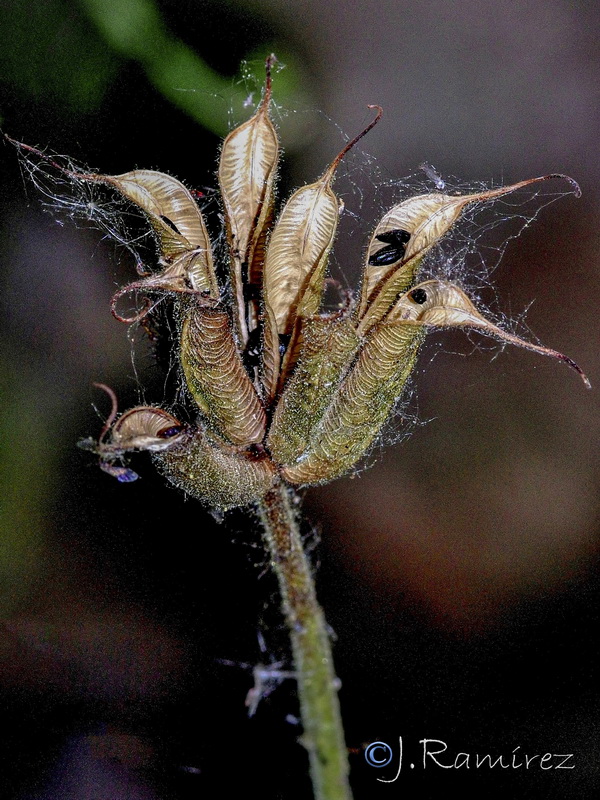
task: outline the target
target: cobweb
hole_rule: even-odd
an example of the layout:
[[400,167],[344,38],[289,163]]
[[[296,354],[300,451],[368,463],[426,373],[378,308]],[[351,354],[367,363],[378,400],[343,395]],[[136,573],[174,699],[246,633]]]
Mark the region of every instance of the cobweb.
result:
[[[528,187],[493,200],[469,204],[448,234],[427,253],[418,280],[436,278],[457,283],[466,291],[479,309],[504,330],[531,337],[524,324],[526,310],[510,315],[499,311],[501,303],[496,296],[491,278],[507,247],[551,204],[573,191],[573,187],[556,179]],[[91,171],[65,155],[53,154],[15,143],[20,152],[21,169],[42,198],[43,206],[62,224],[68,220],[77,226],[96,227],[104,239],[114,243],[119,260],[125,252],[128,271],[145,276],[159,269],[156,241],[142,212],[110,187],[85,179]],[[363,269],[367,241],[377,220],[392,206],[416,195],[434,192],[453,196],[479,193],[502,185],[495,182],[465,182],[424,162],[410,175],[400,178],[385,176],[374,158],[361,147],[362,141],[342,159],[333,189],[342,201],[337,245],[353,253],[355,274]],[[140,327],[153,343],[164,374],[162,406],[172,409],[186,406],[175,350],[169,346],[177,338],[177,321],[173,315],[169,296],[153,296],[152,313]],[[189,188],[208,222],[219,279],[227,300],[227,246],[217,187]],[[331,284],[325,299],[324,310],[337,308],[358,289],[349,278],[344,251],[344,264],[338,261],[335,247],[330,262]],[[319,117],[331,131],[332,157],[350,138],[325,115],[312,109],[285,109],[273,103],[272,116],[280,121],[292,114]],[[418,415],[413,411],[415,392],[410,389],[397,406],[395,417],[404,423],[386,434],[386,444],[404,437],[415,425]],[[262,91],[255,64],[245,64],[240,81],[247,93],[244,112],[248,118],[261,99]],[[140,403],[148,403],[142,381],[138,381],[136,355],[141,337],[139,325],[130,327],[132,366]],[[468,334],[474,348],[500,352],[504,345],[477,334]],[[275,62],[275,72],[285,66]],[[281,208],[286,197],[278,199]],[[433,359],[440,348],[428,357]]]
[[[523,327],[524,315],[491,314],[481,301],[482,294],[493,294],[492,276],[510,243],[534,222],[543,209],[573,191],[571,187],[561,187],[558,180],[529,187],[491,201],[469,205],[447,235],[427,254],[419,279],[439,278],[458,283],[489,318],[511,333]],[[101,184],[84,179],[90,171],[67,156],[47,153],[18,145],[23,173],[42,198],[44,207],[63,225],[66,220],[78,226],[93,226],[100,231],[102,239],[110,241],[126,254],[129,269],[141,275],[159,270],[156,243],[144,215],[118,193]],[[338,238],[347,237],[353,246],[359,272],[364,262],[367,242],[376,222],[389,208],[414,195],[440,191],[449,195],[472,194],[497,187],[498,183],[466,182],[424,163],[403,179],[384,176],[375,159],[359,147],[349,152],[340,166],[334,189],[343,202]],[[169,344],[177,340],[177,322],[168,296],[153,298],[153,312],[146,324],[156,324],[157,348],[165,344],[161,406],[180,415],[187,405],[176,349]],[[259,634],[260,661],[255,664],[222,660],[221,664],[240,667],[250,674],[253,682],[246,699],[249,716],[255,714],[260,702],[287,679],[294,677],[283,659],[268,654],[264,638]],[[415,386],[411,383],[396,406],[393,420],[360,463],[363,470],[377,459],[382,448],[405,439],[417,425],[426,424],[419,416]],[[225,288],[227,253],[217,188],[203,187],[192,191],[209,224],[219,279]],[[144,381],[138,379],[137,353],[141,334],[153,336],[153,331],[137,324],[129,328],[132,353],[132,368],[141,405],[156,401],[148,397]],[[357,286],[350,283],[345,265],[337,260],[334,250],[330,273],[342,289],[357,292]],[[262,96],[251,69],[242,78],[248,86],[247,113],[249,117]],[[500,352],[502,344],[475,334],[472,346]],[[291,113],[315,115],[314,109],[284,109],[274,106],[274,119]],[[332,158],[348,139],[339,128],[332,138]],[[340,298],[328,300],[333,307]],[[315,543],[319,533],[311,533]],[[428,353],[429,363],[436,356]],[[332,127],[332,121],[321,115]]]
[[[501,310],[506,304],[497,294],[492,278],[506,251],[548,206],[570,194],[579,195],[579,188],[573,179],[558,176],[491,200],[471,203],[464,208],[459,219],[450,230],[427,254],[416,282],[438,279],[457,284],[463,289],[485,317],[505,331],[536,343],[540,343],[525,324],[528,308]],[[392,207],[414,196],[431,193],[440,193],[452,196],[479,194],[508,184],[500,181],[466,181],[438,170],[427,162],[422,162],[414,172],[402,178],[386,176],[374,158],[361,150],[360,145],[347,155],[339,168],[335,189],[344,202],[339,231],[346,240],[354,240],[352,255],[358,262],[360,275],[366,260],[366,247],[377,222]],[[451,352],[437,336],[434,347],[422,352],[415,370],[383,431],[354,471],[360,472],[376,461],[381,450],[410,436],[416,426],[427,424],[428,420],[421,419],[418,409],[418,396],[414,382],[420,373],[427,369],[438,355]],[[472,351],[484,350],[496,358],[508,344],[465,328],[461,332]],[[347,255],[345,246],[343,260],[338,260],[335,248],[330,266],[332,275],[346,289],[357,289],[348,283]],[[331,120],[326,120],[341,139],[347,138]],[[334,308],[335,296],[330,294],[330,308]]]

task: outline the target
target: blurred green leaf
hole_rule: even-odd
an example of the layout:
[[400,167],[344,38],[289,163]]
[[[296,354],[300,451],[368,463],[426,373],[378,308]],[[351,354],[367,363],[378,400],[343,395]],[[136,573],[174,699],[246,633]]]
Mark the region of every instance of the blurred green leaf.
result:
[[47,98],[68,110],[86,113],[98,107],[119,66],[119,60],[107,50],[101,39],[93,34],[86,22],[72,5],[62,0],[30,3],[25,0],[11,0],[6,11],[0,18],[0,33],[2,44],[0,51],[0,81],[36,99]]
[[[107,44],[122,56],[138,61],[143,67],[150,81],[168,100],[212,132],[223,137],[230,128],[230,111],[235,117],[243,107],[248,95],[248,86],[259,87],[264,83],[264,61],[273,49],[286,68],[278,73],[275,91],[277,102],[288,107],[306,103],[306,96],[300,88],[299,71],[296,59],[281,47],[272,44],[262,47],[260,53],[250,53],[246,63],[248,67],[243,82],[233,82],[230,78],[221,76],[210,67],[187,45],[174,37],[166,30],[156,5],[150,0],[79,0]],[[220,105],[215,103],[215,96],[226,98],[226,102]]]

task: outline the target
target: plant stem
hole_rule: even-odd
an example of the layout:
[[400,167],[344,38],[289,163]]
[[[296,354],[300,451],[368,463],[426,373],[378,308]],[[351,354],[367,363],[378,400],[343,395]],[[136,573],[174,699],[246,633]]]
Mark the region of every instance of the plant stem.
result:
[[323,613],[317,601],[311,568],[302,544],[298,523],[298,516],[292,505],[292,490],[279,483],[259,503],[259,513],[264,529],[263,537],[270,554],[271,565],[278,578],[283,610],[290,633],[304,733],[302,741],[308,752],[311,776],[316,800],[351,800],[352,796],[348,781],[348,763],[337,693],[338,681],[334,672],[331,648]]

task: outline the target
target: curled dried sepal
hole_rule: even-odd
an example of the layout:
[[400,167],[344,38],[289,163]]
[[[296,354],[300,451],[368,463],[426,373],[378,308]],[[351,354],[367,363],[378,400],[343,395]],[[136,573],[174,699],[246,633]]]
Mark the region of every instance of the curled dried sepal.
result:
[[433,327],[468,327],[476,329],[507,342],[541,354],[553,357],[565,362],[579,374],[587,387],[591,388],[590,382],[576,363],[564,354],[548,348],[533,344],[507,332],[485,319],[462,290],[453,284],[436,280],[431,280],[419,284],[399,299],[386,319],[386,323],[407,321]]
[[172,415],[160,408],[145,406],[136,407],[126,412],[117,420],[118,409],[116,396],[113,390],[104,384],[93,384],[107,393],[112,403],[111,411],[103,427],[97,442],[92,439],[87,439],[79,443],[79,447],[96,452],[100,456],[99,464],[100,468],[121,482],[132,482],[139,476],[132,470],[122,465],[116,464],[127,453],[137,451],[157,452],[167,449],[180,439],[186,427]]
[[356,137],[346,145],[319,180],[296,191],[290,198],[281,212],[270,239],[264,270],[264,295],[273,312],[279,334],[291,334],[297,317],[310,316],[318,312],[321,301],[328,255],[334,241],[339,213],[339,202],[331,187],[337,167],[343,157],[380,119],[383,110],[377,106],[368,106],[379,109],[376,118]]
[[468,204],[492,200],[533,184],[553,178],[563,178],[575,183],[565,175],[552,174],[522,181],[512,185],[474,194],[455,196],[437,193],[416,196],[408,199],[390,209],[378,224],[370,240],[364,272],[359,312],[360,328],[363,333],[383,318],[398,295],[406,291],[414,280],[424,256],[450,229]]
[[245,446],[263,441],[266,425],[266,414],[255,389],[244,367],[234,340],[230,319],[227,312],[202,306],[192,298],[185,311],[181,332],[180,359],[188,388],[211,430],[228,442],[237,446]]
[[212,441],[204,430],[188,432],[173,448],[153,454],[153,460],[161,472],[174,484],[188,494],[215,509],[223,511],[255,502],[267,493],[277,478],[275,467],[265,453],[259,449],[243,451]]
[[161,296],[172,293],[179,294],[193,294],[201,297],[203,303],[214,306],[217,302],[207,291],[201,292],[192,288],[197,265],[197,254],[194,250],[177,258],[162,272],[131,283],[115,292],[111,300],[111,312],[118,321],[129,324],[141,321],[151,310],[153,303],[145,296],[143,307],[132,316],[125,317],[117,309],[117,305],[122,298],[129,294],[137,294],[150,295],[157,294]]
[[237,307],[238,327],[243,345],[247,339],[247,331],[244,284],[255,285],[259,291],[262,281],[262,259],[265,239],[273,203],[273,187],[279,155],[279,144],[276,131],[269,117],[269,107],[271,99],[271,66],[274,55],[267,59],[267,74],[264,96],[257,112],[252,118],[231,132],[224,141],[219,164],[219,181],[224,207],[231,257],[232,288]]

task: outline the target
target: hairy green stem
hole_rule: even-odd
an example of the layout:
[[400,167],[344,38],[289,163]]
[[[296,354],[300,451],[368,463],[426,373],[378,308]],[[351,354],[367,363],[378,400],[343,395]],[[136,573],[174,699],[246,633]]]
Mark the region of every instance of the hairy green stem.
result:
[[290,633],[304,733],[302,742],[308,751],[311,775],[316,800],[352,800],[348,780],[348,761],[337,694],[338,682],[334,672],[331,648],[323,613],[317,601],[312,573],[301,539],[297,515],[292,503],[292,490],[279,483],[259,502],[259,513],[264,529],[264,540],[269,551],[271,564],[278,578],[283,610]]

